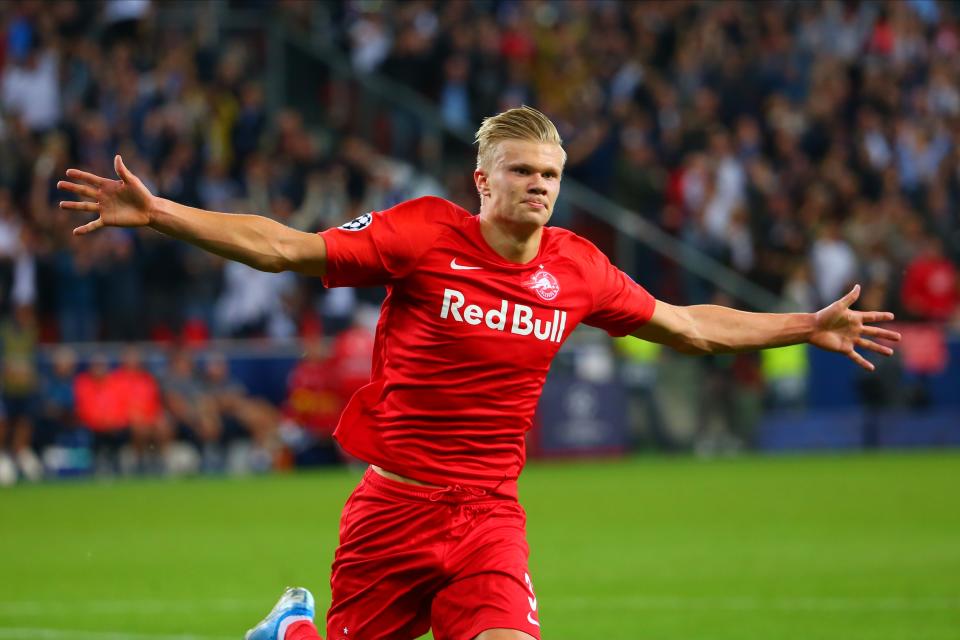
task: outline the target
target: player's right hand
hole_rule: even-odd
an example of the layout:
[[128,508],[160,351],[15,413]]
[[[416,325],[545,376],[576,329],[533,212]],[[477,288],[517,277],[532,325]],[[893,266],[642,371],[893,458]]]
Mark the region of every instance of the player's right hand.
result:
[[105,226],[132,227],[144,226],[151,223],[152,204],[154,197],[138,177],[128,170],[118,154],[114,159],[114,168],[120,180],[113,180],[95,175],[78,169],[68,169],[65,175],[75,181],[59,181],[56,188],[76,194],[87,200],[81,201],[60,201],[60,209],[92,213],[96,213],[99,218],[74,229],[74,235],[84,235]]

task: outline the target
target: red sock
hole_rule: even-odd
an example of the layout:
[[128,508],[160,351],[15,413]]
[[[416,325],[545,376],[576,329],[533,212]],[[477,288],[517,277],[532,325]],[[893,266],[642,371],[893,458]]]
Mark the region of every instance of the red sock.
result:
[[323,640],[313,623],[309,621],[299,621],[290,625],[285,634],[284,640]]

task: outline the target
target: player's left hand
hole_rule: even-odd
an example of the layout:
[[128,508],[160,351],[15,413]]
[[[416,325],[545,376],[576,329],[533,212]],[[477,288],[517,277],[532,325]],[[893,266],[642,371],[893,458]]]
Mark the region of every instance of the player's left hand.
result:
[[901,336],[898,332],[868,325],[871,323],[893,321],[894,315],[889,312],[863,312],[851,310],[850,306],[859,298],[860,286],[856,284],[848,294],[816,313],[815,320],[815,328],[809,340],[810,343],[825,350],[844,354],[866,370],[873,371],[875,366],[856,351],[858,347],[888,356],[893,354],[893,349],[875,342],[871,337],[895,342],[900,340]]

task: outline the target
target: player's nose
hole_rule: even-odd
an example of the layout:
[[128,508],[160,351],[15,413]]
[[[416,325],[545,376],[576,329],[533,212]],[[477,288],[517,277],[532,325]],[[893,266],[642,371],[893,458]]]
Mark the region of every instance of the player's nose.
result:
[[528,194],[535,195],[546,195],[547,191],[540,178],[536,178],[533,184],[530,185],[527,190]]

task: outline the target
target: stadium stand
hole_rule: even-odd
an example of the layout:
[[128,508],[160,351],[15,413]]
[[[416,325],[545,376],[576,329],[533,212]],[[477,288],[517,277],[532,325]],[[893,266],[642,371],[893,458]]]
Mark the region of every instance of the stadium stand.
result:
[[[900,2],[376,2],[99,2],[19,0],[0,4],[0,314],[4,369],[0,481],[18,458],[22,475],[33,475],[23,439],[49,444],[55,425],[70,433],[90,399],[62,385],[73,365],[61,349],[55,366],[36,354],[62,343],[147,342],[153,356],[172,344],[202,347],[212,339],[296,340],[335,336],[352,326],[358,307],[381,300],[379,291],[324,290],[316,280],[251,271],[148,231],[111,229],[77,241],[69,232],[78,222],[57,208],[56,179],[71,165],[108,175],[115,152],[158,194],[205,208],[263,213],[302,230],[322,229],[413,196],[433,192],[475,209],[469,174],[472,150],[449,133],[471,131],[483,116],[526,102],[542,109],[557,122],[569,153],[566,177],[582,182],[781,299],[783,309],[812,311],[856,282],[863,283],[862,309],[894,309],[902,320],[923,324],[904,344],[904,356],[871,381],[858,381],[812,359],[723,358],[690,365],[661,355],[663,384],[705,384],[707,402],[692,415],[662,415],[656,419],[697,425],[667,438],[657,426],[650,440],[705,440],[704,415],[718,416],[725,439],[750,440],[763,403],[831,405],[830,393],[847,393],[840,405],[946,406],[957,400],[938,396],[944,377],[956,381],[956,335],[960,327],[960,17],[956,3],[916,0]],[[289,55],[280,80],[271,53],[277,30],[314,39],[349,61],[352,78],[386,77],[435,109],[449,135],[428,145],[414,99],[376,105],[369,132],[359,128],[357,84],[336,79],[322,63],[296,65]],[[656,295],[677,303],[742,302],[640,243],[625,268]],[[178,415],[168,379],[163,410],[204,450],[207,467],[222,467],[220,420]],[[281,418],[251,398],[226,412],[265,449]],[[558,219],[609,249],[611,230],[583,211],[558,209]],[[263,392],[254,375],[252,391],[280,405],[280,389]],[[839,392],[828,381],[806,390],[802,380],[844,380]],[[99,442],[119,426],[93,428]],[[680,411],[661,399],[658,414]]]

